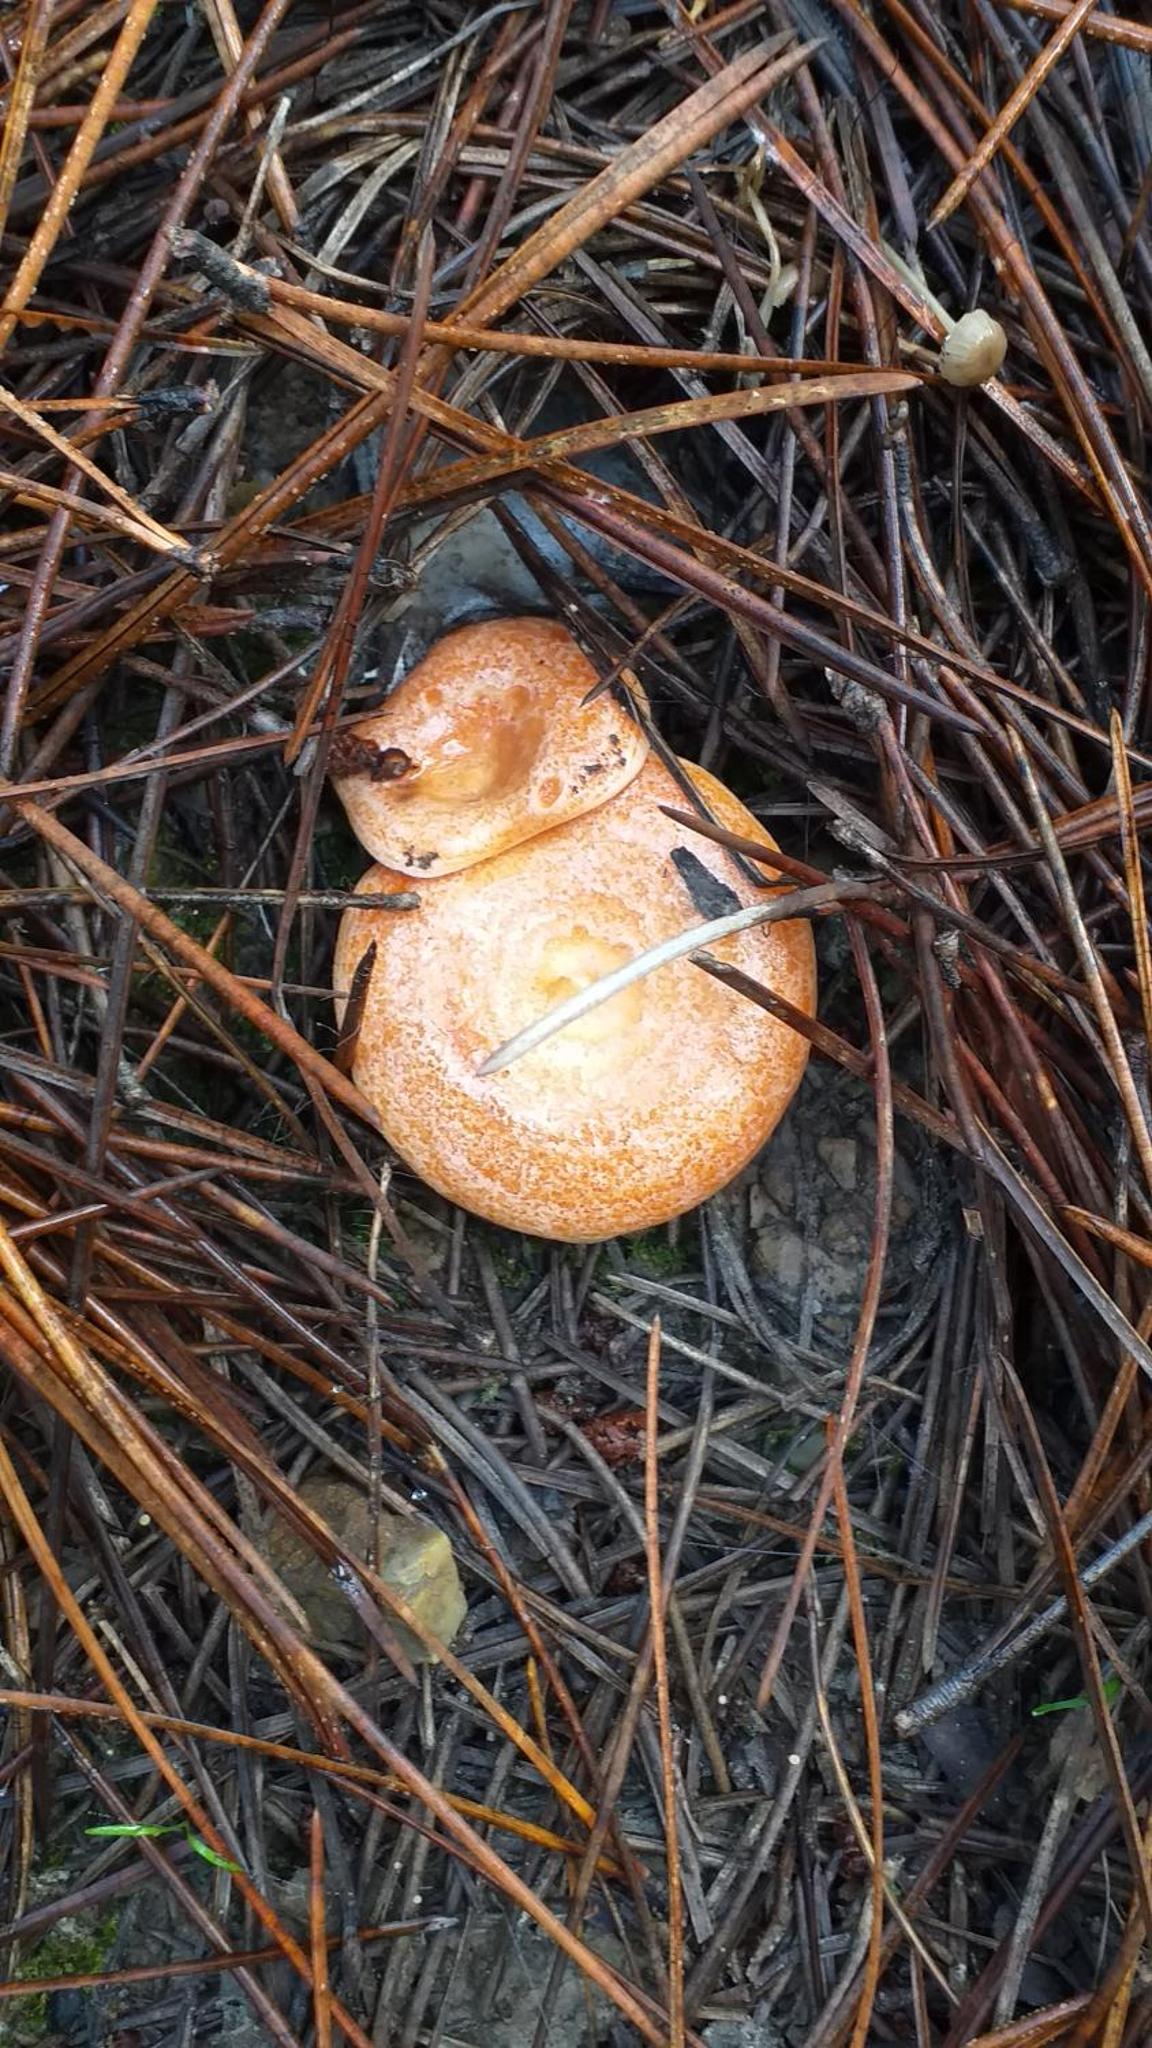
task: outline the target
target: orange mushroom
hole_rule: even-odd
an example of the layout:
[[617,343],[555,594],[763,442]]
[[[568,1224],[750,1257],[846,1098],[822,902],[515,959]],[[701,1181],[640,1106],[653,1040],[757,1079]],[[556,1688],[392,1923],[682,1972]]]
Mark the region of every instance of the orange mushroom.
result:
[[[353,1071],[397,1153],[439,1193],[500,1225],[567,1241],[594,1240],[666,1222],[719,1190],[751,1160],[780,1119],[803,1073],[809,1047],[801,1036],[682,958],[650,972],[496,1074],[477,1071],[492,1050],[569,995],[706,917],[684,879],[728,909],[764,901],[764,893],[722,848],[671,823],[659,806],[684,803],[679,784],[650,756],[622,792],[596,809],[541,831],[538,811],[535,838],[509,829],[504,851],[424,885],[419,909],[399,918],[386,911],[348,909],[341,920],[334,978],[343,1004],[370,945],[377,947],[365,989]],[[808,923],[789,920],[716,943],[711,950],[810,1013],[815,1003],[814,951]],[[684,765],[716,822],[771,849],[775,844],[741,803],[706,772]],[[361,880],[362,892],[390,891],[401,876],[377,866]],[[542,738],[561,777],[554,729]]]
[[556,621],[530,617],[487,621],[459,628],[440,639],[377,712],[346,729],[335,741],[329,768],[355,833],[373,857],[407,876],[444,876],[458,871],[597,807],[624,788],[638,772],[649,750],[643,733],[607,691],[585,705],[599,678],[569,633]]

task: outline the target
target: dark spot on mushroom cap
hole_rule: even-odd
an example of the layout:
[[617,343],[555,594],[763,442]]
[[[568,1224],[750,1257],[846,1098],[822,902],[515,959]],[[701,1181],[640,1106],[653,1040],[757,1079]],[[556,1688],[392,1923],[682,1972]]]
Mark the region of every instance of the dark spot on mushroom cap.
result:
[[394,747],[377,749],[377,760],[371,772],[371,779],[376,782],[387,780],[398,780],[410,774],[415,766],[410,757],[401,749]]
[[713,874],[690,849],[678,846],[671,849],[670,857],[699,915],[706,920],[729,915],[741,908],[741,900],[736,891]]
[[377,944],[373,938],[361,956],[356,967],[342,1021],[339,1040],[335,1055],[335,1064],[340,1072],[351,1075],[354,1066],[367,994],[378,951]]
[[353,731],[345,731],[334,736],[329,755],[329,773],[334,780],[345,780],[361,775],[374,783],[399,780],[413,772],[414,763],[402,749],[395,747],[382,748]]

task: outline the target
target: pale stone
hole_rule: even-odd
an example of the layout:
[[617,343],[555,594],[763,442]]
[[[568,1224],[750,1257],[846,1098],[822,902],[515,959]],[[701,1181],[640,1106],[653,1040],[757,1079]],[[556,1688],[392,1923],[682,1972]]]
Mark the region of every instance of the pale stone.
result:
[[761,1234],[757,1244],[758,1265],[781,1288],[796,1290],[802,1285],[806,1269],[804,1240],[797,1232],[784,1225],[770,1226]]
[[[466,1614],[467,1605],[451,1545],[443,1531],[426,1521],[380,1512],[376,1568],[379,1576],[441,1641],[450,1645]],[[331,1569],[300,1533],[279,1514],[269,1516],[264,1540],[267,1559],[306,1615],[317,1644],[363,1648],[368,1633]],[[347,1481],[320,1476],[307,1478],[298,1490],[301,1501],[325,1522],[348,1555],[363,1561],[368,1551],[369,1510],[365,1492]],[[416,1636],[386,1613],[386,1617],[414,1662],[436,1661]]]
[[857,1183],[858,1167],[858,1148],[855,1139],[842,1137],[825,1137],[817,1141],[816,1150],[838,1186],[845,1192],[854,1192]]

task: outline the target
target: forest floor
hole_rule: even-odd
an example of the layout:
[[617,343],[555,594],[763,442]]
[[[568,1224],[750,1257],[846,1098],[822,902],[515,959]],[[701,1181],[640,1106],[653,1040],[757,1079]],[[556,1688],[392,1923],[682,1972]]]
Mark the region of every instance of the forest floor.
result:
[[[694,0],[265,0],[22,0],[3,9],[4,512],[0,541],[0,2042],[78,2048],[258,2047],[493,2048],[707,2042],[710,2048],[1146,2048],[1152,2037],[1152,1416],[1152,983],[1142,843],[1152,756],[1152,29],[1096,0]],[[655,741],[722,778],[769,831],[816,940],[820,996],[805,1079],[773,1138],[737,1181],[675,1222],[588,1246],[501,1230],[436,1195],[385,1145],[331,1001],[336,924],[366,865],[327,772],[333,743],[454,625],[529,612],[563,617],[605,687],[646,694]],[[447,1537],[467,1613],[442,1656],[395,1630],[395,1590],[364,1561],[370,1500]],[[974,309],[1000,324],[1007,354],[958,385],[965,363]]]

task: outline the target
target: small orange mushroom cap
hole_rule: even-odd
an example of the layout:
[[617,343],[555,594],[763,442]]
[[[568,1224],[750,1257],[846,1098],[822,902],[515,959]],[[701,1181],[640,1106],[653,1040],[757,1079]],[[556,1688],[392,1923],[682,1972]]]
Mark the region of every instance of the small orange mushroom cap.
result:
[[[685,801],[671,773],[649,756],[623,802],[581,817],[428,888],[413,913],[346,910],[335,950],[335,986],[345,1002],[362,958],[376,941],[354,1060],[355,1077],[400,1157],[442,1195],[502,1226],[563,1240],[590,1241],[666,1222],[721,1189],[748,1163],[771,1133],[799,1084],[809,1050],[805,1038],[682,959],[658,968],[495,1075],[482,1078],[476,1070],[495,1048],[566,997],[661,941],[704,920],[670,855],[683,847],[721,888],[724,909],[762,901],[765,895],[723,849],[666,819],[658,806]],[[788,920],[716,944],[714,952],[811,1014],[815,1004],[814,950],[808,923]],[[774,842],[740,802],[703,770],[686,769],[718,824],[774,849]],[[389,892],[400,878],[377,866],[359,884],[361,891]]]
[[632,782],[649,750],[643,733],[608,691],[585,705],[599,678],[572,637],[558,621],[526,617],[487,621],[459,628],[440,639],[377,712],[346,729],[333,744],[330,772],[356,835],[374,858],[406,876],[442,876],[460,871],[599,806]]

